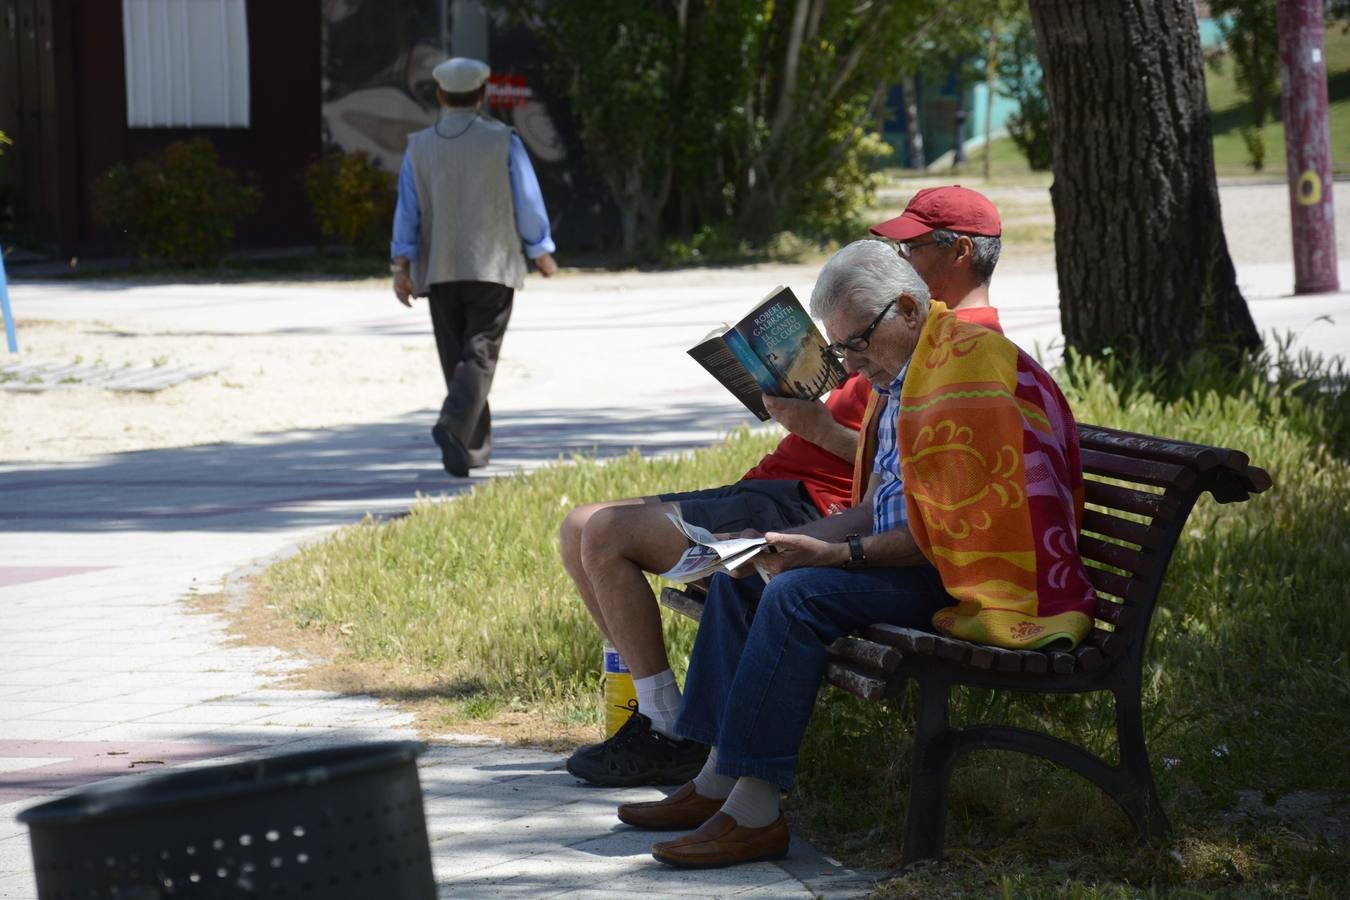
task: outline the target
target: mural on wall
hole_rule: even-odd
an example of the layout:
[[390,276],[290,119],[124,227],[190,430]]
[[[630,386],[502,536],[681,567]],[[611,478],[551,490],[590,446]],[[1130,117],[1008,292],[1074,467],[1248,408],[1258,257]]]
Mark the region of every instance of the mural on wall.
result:
[[483,110],[516,129],[527,149],[536,169],[559,243],[596,243],[604,202],[588,179],[579,179],[578,145],[565,103],[550,95],[539,79],[544,62],[532,37],[522,29],[510,29],[500,13],[486,12],[480,3],[462,0],[323,0],[323,143],[349,151],[364,150],[389,171],[398,172],[409,134],[435,124],[438,112],[432,68],[453,54],[481,57],[493,68]]

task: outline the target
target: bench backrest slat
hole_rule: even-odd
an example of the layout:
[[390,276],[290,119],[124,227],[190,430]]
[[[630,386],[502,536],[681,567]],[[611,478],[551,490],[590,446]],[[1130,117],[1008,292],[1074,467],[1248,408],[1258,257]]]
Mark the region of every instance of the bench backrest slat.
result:
[[1131,456],[1189,466],[1202,473],[1217,467],[1224,467],[1239,471],[1245,470],[1250,462],[1248,456],[1240,451],[1121,431],[1105,427],[1077,423],[1081,448],[1126,454]]
[[1155,546],[1159,534],[1150,530],[1147,524],[1119,517],[1101,510],[1087,509],[1084,514],[1083,531],[1126,542],[1143,547]]
[[1119,544],[1098,539],[1084,532],[1079,538],[1079,551],[1083,558],[1123,570],[1130,576],[1137,576],[1151,574],[1153,557],[1138,550]]
[[1188,489],[1195,483],[1196,474],[1193,468],[1173,463],[1135,458],[1093,449],[1081,449],[1080,456],[1082,468],[1085,473],[1125,479],[1162,488]]
[[1174,519],[1178,510],[1178,503],[1162,494],[1137,490],[1123,486],[1105,483],[1088,477],[1084,482],[1085,495],[1087,502],[1113,510],[1123,511],[1145,516],[1151,519]]
[[1128,599],[1131,582],[1130,577],[1117,573],[1108,571],[1095,566],[1087,565],[1086,569],[1089,579],[1097,590],[1099,595],[1108,595],[1121,601]]

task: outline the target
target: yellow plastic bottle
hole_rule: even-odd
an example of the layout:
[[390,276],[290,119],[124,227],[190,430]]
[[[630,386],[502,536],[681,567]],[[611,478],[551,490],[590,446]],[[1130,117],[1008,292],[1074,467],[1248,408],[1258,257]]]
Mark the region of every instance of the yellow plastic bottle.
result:
[[637,708],[636,694],[631,673],[616,648],[606,640],[603,650],[603,686],[602,701],[605,724],[605,738],[611,737],[622,727]]

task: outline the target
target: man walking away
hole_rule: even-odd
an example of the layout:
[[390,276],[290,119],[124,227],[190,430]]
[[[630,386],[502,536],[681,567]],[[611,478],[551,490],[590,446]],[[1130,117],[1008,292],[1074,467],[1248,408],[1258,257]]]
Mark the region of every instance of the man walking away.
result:
[[491,415],[487,399],[516,290],[522,286],[526,266],[520,245],[546,278],[556,272],[553,241],[538,182],[521,139],[507,126],[479,112],[490,68],[481,61],[457,56],[432,69],[442,113],[433,127],[411,134],[401,169],[391,245],[393,284],[396,297],[407,307],[414,296],[427,296],[447,393],[432,435],[441,450],[443,466],[452,476],[465,477],[471,468],[484,466],[491,456]]

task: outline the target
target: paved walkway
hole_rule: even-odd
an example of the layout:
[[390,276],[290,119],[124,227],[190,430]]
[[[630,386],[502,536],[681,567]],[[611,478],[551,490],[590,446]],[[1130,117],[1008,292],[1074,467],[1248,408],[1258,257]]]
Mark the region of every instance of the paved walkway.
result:
[[[299,664],[277,652],[231,645],[220,618],[189,613],[181,598],[237,581],[250,565],[357,518],[404,509],[419,494],[455,493],[469,483],[440,473],[427,431],[431,408],[347,427],[260,435],[243,442],[0,467],[0,601],[6,614],[0,629],[0,898],[35,897],[26,833],[11,818],[17,811],[64,788],[119,774],[342,741],[407,737],[411,717],[372,698],[274,688],[274,680]],[[499,459],[473,480],[539,465],[571,450],[663,452],[698,446],[751,418],[682,353],[692,341],[689,324],[735,318],[779,280],[808,297],[813,269],[781,268],[534,281],[520,297],[507,348],[519,374],[493,392]],[[650,860],[650,836],[622,827],[612,816],[617,801],[658,796],[654,789],[600,790],[581,786],[561,769],[561,755],[449,739],[436,742],[421,763],[437,878],[444,896],[530,895],[851,896],[867,891],[871,880],[837,867],[800,843],[783,865],[761,864],[722,872],[676,873]],[[396,342],[427,332],[375,291],[317,297],[317,288],[265,286],[167,287],[108,290],[108,286],[19,284],[12,289],[17,317],[48,320],[116,317],[176,330],[247,329],[268,333],[386,333]],[[1350,348],[1350,294],[1296,301],[1281,298],[1292,278],[1288,264],[1270,264],[1240,270],[1261,327],[1300,329],[1303,344],[1325,352]],[[1025,345],[1050,346],[1059,334],[1053,276],[1033,273],[999,278],[994,295],[1009,334]]]

